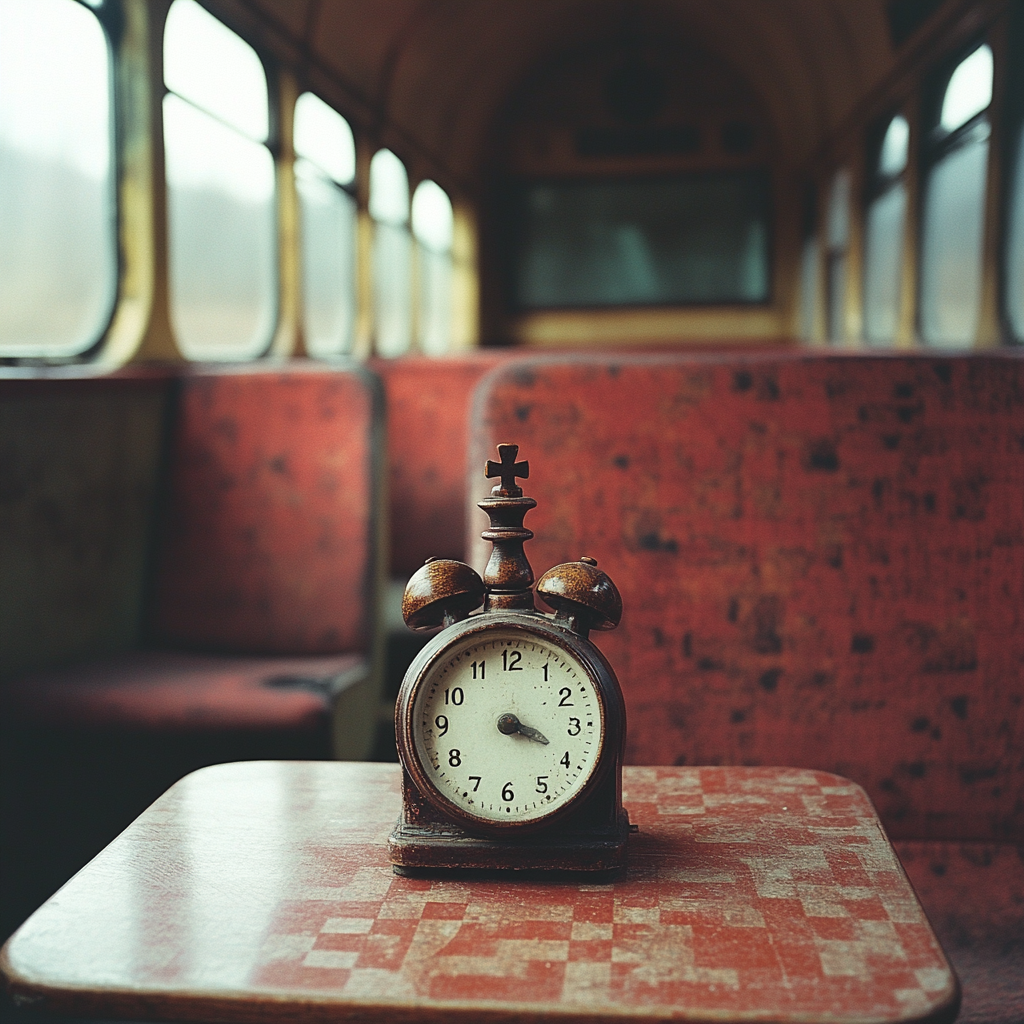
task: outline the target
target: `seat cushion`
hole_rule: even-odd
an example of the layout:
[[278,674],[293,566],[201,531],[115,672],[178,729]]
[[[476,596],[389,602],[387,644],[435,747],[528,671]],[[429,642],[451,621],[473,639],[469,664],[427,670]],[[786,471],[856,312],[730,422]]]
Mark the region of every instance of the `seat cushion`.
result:
[[10,682],[0,692],[0,701],[7,716],[24,723],[59,728],[146,730],[164,732],[193,732],[274,730],[310,733],[328,729],[330,698],[367,674],[365,662],[357,655],[302,657],[224,656],[178,652],[144,651],[121,654],[62,670],[41,673]]
[[1020,1024],[1024,1019],[1024,848],[1008,844],[954,843],[902,841],[894,844],[934,929],[960,979],[964,993],[959,1024]]

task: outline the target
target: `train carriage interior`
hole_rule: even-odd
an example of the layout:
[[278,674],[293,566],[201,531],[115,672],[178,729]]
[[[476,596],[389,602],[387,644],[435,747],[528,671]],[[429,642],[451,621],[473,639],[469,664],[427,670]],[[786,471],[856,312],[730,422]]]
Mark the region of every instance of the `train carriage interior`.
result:
[[[866,788],[963,986],[962,1021],[1024,1023],[1024,2],[1004,0],[0,0],[0,939],[7,936],[176,780],[208,764],[259,759],[397,760],[392,713],[402,674],[426,641],[401,621],[404,582],[431,556],[486,563],[483,463],[501,442],[517,442],[530,465],[534,568],[591,554],[617,580],[625,610],[621,627],[599,640],[622,681],[628,720],[627,765],[788,765],[838,772]],[[7,1001],[4,1020],[39,1019]]]

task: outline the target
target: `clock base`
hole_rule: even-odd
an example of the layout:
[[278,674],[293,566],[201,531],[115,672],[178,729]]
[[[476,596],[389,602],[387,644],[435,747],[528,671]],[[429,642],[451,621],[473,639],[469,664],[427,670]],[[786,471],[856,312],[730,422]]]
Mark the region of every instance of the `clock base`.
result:
[[452,824],[440,828],[428,825],[414,825],[401,818],[387,841],[394,872],[401,875],[441,870],[556,871],[613,874],[626,867],[626,850],[630,828],[627,811],[622,810],[615,826],[607,829],[591,829],[584,832],[557,830],[556,834],[535,833],[513,842],[475,836]]

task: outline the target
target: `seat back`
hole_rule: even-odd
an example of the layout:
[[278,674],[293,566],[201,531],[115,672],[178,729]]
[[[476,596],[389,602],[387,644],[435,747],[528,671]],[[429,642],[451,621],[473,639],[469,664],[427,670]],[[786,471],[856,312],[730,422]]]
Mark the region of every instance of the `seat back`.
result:
[[365,369],[294,365],[287,367],[204,369],[187,374],[181,381],[172,433],[166,502],[169,510],[160,532],[152,622],[155,640],[193,649],[282,654],[319,654],[369,651],[373,626],[377,564],[378,487],[382,466],[382,403],[377,379]]
[[[497,369],[478,387],[470,465],[492,456],[496,442],[517,441],[532,470],[524,489],[540,503],[525,521],[537,534],[527,548],[536,575],[559,562],[590,554],[619,584],[625,611],[618,631],[593,635],[620,675],[628,708],[628,761],[651,764],[787,764],[834,770],[865,785],[895,836],[973,839],[1024,839],[1024,360],[1008,356],[719,356],[600,356],[542,358]],[[486,517],[471,506],[474,565],[482,569],[488,545],[478,539]],[[471,503],[486,495],[491,482],[471,472]]]
[[475,385],[487,372],[510,357],[505,351],[476,351],[447,357],[406,356],[400,359],[374,359],[371,364],[382,380],[386,399],[389,455],[388,496],[390,511],[390,573],[397,577],[408,577],[431,556],[464,559],[465,535],[467,422]]

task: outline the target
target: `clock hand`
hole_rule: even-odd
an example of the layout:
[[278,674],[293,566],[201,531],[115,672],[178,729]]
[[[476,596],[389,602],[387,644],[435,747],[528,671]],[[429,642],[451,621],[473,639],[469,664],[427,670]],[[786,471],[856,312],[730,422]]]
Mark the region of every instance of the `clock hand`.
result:
[[505,713],[498,718],[497,727],[500,732],[506,735],[511,735],[517,732],[529,739],[548,746],[549,741],[539,730],[523,725],[519,720],[517,716],[511,713]]

